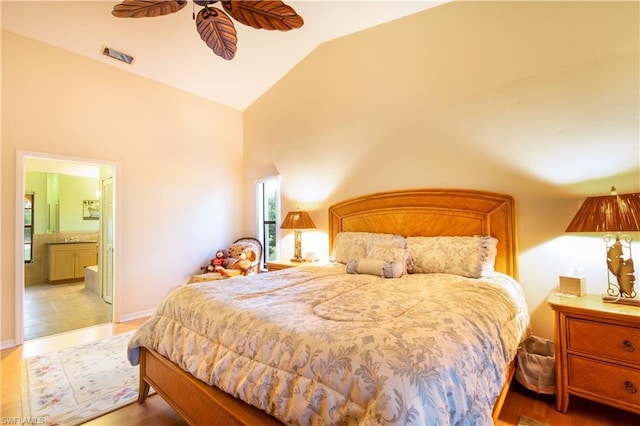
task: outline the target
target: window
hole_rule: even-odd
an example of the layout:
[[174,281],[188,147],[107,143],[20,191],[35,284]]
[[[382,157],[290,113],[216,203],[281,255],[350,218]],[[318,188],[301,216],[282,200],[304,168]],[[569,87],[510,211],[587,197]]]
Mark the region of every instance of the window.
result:
[[33,260],[33,241],[34,219],[34,193],[26,193],[24,199],[24,255],[25,263],[31,263]]
[[266,266],[266,261],[277,259],[277,222],[280,217],[280,181],[279,177],[272,177],[260,182],[256,185],[257,204],[256,208],[258,225],[258,237],[263,246],[263,266]]

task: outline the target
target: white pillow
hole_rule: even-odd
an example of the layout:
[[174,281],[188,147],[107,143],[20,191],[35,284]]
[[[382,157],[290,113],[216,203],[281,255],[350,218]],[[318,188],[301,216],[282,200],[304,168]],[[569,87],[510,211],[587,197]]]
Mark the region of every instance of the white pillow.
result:
[[394,245],[401,248],[405,248],[405,241],[404,237],[400,235],[364,232],[357,232],[348,231],[338,233],[335,238],[332,253],[330,258],[332,261],[345,264],[351,260],[357,258],[367,258],[367,249],[371,240],[377,243]]
[[474,278],[478,278],[486,274],[492,273],[497,249],[497,239],[489,236],[449,236],[445,237],[406,237],[407,248],[410,252],[407,268],[409,273],[445,273]]

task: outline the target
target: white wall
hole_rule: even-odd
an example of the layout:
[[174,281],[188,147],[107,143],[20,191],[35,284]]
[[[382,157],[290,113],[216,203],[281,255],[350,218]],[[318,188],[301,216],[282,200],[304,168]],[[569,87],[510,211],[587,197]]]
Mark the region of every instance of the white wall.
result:
[[[320,231],[327,231],[327,207],[340,200],[373,192],[409,188],[470,188],[510,194],[517,199],[520,277],[532,316],[533,333],[546,337],[553,337],[553,321],[545,299],[571,264],[584,267],[590,292],[602,293],[606,283],[604,247],[600,236],[590,237],[565,234],[565,229],[585,196],[606,194],[612,184],[622,193],[640,191],[639,102],[639,27],[637,2],[452,2],[406,18],[321,45],[244,113],[246,182],[271,171],[282,175],[283,212],[298,205],[310,211]],[[316,237],[314,250],[327,253],[326,238]],[[288,233],[282,247],[289,251],[293,244]],[[315,238],[305,234],[307,245]]]
[[1,337],[3,345],[11,344],[14,338],[15,268],[15,221],[16,151],[38,152],[89,159],[119,165],[121,193],[117,195],[121,240],[116,243],[121,259],[116,287],[120,289],[121,316],[128,317],[151,311],[172,288],[182,284],[212,257],[217,248],[228,244],[243,234],[244,203],[239,195],[242,191],[242,119],[241,112],[53,47],[2,31],[2,189],[2,232]]

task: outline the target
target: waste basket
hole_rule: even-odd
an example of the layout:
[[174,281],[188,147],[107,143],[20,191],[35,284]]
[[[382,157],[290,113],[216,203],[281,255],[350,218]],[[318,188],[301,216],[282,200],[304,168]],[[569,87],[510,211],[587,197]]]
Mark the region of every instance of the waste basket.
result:
[[556,394],[555,371],[555,358],[554,345],[553,341],[536,336],[529,336],[521,345],[518,350],[517,357],[517,366],[515,376],[517,381],[526,388],[537,393],[542,394],[552,395]]

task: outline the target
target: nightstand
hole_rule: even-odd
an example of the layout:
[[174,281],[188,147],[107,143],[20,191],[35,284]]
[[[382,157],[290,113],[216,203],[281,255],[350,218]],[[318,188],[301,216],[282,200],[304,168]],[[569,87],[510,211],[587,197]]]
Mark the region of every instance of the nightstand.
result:
[[602,302],[601,296],[589,294],[581,297],[568,297],[551,294],[547,301],[555,313],[555,349],[556,367],[557,409],[562,412],[567,412],[570,394],[640,414],[640,307]]
[[288,260],[276,260],[274,261],[267,261],[267,271],[269,272],[296,267],[306,264],[306,262],[296,262]]

